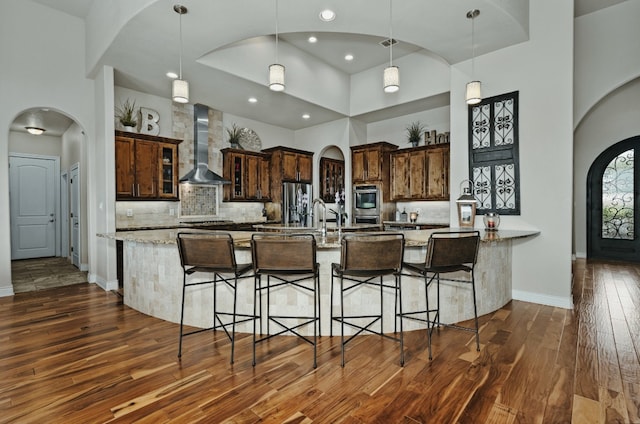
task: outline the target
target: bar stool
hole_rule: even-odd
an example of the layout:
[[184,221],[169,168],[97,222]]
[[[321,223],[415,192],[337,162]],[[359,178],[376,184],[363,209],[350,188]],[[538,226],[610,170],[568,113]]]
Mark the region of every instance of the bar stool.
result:
[[[239,280],[252,277],[246,274],[252,269],[252,264],[236,264],[233,240],[229,233],[219,232],[182,232],[177,234],[177,242],[183,274],[182,306],[181,311],[179,348],[178,357],[181,358],[182,348],[182,340],[184,336],[222,328],[231,342],[231,356],[230,363],[234,363],[235,335],[236,324],[256,319],[255,315],[237,313],[237,292]],[[200,329],[185,333],[183,329],[186,288],[200,285],[213,284],[213,326],[208,328]],[[232,311],[220,311],[217,307],[217,288],[220,282],[232,291],[233,297]],[[191,279],[197,273],[208,273],[213,274],[213,280],[208,279],[203,281]],[[231,332],[227,329],[231,326]]]
[[[425,286],[425,310],[405,312],[400,314],[401,318],[424,322],[427,326],[429,359],[432,359],[432,352],[431,341],[434,328],[442,326],[468,331],[475,333],[477,351],[480,351],[474,270],[477,259],[480,237],[479,231],[460,231],[456,232],[433,232],[428,241],[425,263],[412,263],[404,262],[403,267],[410,275],[423,277]],[[475,325],[475,329],[454,324],[445,324],[440,321],[440,280],[466,284],[470,284],[472,291]],[[430,308],[428,294],[429,287],[435,282],[437,292],[435,308]],[[455,272],[465,272],[468,278],[442,278],[441,275]]]
[[[341,334],[341,366],[345,365],[345,345],[362,332],[376,334],[400,343],[400,365],[404,366],[404,352],[402,322],[400,318],[400,337],[390,336],[384,333],[383,308],[383,293],[385,288],[394,291],[394,330],[397,334],[396,327],[397,317],[402,315],[401,288],[401,272],[404,249],[404,236],[400,233],[355,234],[344,235],[341,242],[341,256],[340,263],[332,263],[331,290],[331,324],[330,335],[333,336],[333,321],[340,322]],[[358,288],[368,286],[379,291],[380,313],[371,315],[345,315],[345,294],[352,293]],[[333,308],[334,302],[334,278],[339,279],[340,301],[340,316],[334,316]],[[344,329],[345,324],[358,331],[345,340]],[[394,279],[393,284],[385,283],[383,277],[392,275]],[[380,321],[380,330],[376,331],[372,326]],[[400,306],[400,313],[396,311]]]
[[[267,336],[256,338],[256,324],[254,320],[253,337],[253,365],[256,365],[256,344],[281,334],[292,333],[313,346],[313,368],[317,367],[317,337],[320,332],[320,294],[319,265],[316,260],[316,241],[312,234],[295,234],[287,235],[254,233],[251,239],[251,244],[254,273],[254,287],[255,293],[254,316],[257,306],[261,306],[262,292],[266,290],[266,312]],[[311,314],[296,315],[292,314],[284,315],[273,315],[271,308],[284,305],[271,304],[271,292],[284,289],[295,290],[313,297],[313,310]],[[300,329],[313,324],[313,338],[301,334]],[[270,330],[271,321],[278,326],[277,331],[272,334]],[[262,279],[266,275],[266,285],[262,285]],[[261,335],[262,333],[262,318],[261,321]]]

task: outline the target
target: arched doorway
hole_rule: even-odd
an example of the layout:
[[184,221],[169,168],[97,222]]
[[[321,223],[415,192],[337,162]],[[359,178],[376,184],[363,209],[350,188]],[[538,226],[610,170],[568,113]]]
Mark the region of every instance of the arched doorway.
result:
[[637,236],[638,232],[638,218],[640,214],[639,188],[640,176],[640,170],[635,164],[635,156],[640,150],[640,135],[622,141],[610,147],[598,156],[590,168],[587,179],[587,250],[588,258],[599,259],[605,259],[640,262],[640,241]]
[[[8,136],[10,194],[9,199],[11,234],[10,239],[14,293],[42,288],[50,288],[69,283],[67,264],[76,270],[85,271],[80,255],[86,244],[86,236],[81,228],[82,217],[86,210],[83,199],[83,178],[79,173],[84,157],[85,134],[81,127],[73,118],[61,111],[51,108],[36,107],[22,111],[12,122]],[[33,127],[41,130],[34,132],[28,130]],[[87,281],[85,274],[81,281]],[[58,277],[65,274],[64,280]]]

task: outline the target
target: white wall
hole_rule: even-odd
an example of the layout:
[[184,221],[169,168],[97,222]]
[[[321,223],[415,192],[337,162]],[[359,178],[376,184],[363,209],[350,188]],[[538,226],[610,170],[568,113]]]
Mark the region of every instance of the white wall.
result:
[[574,250],[577,257],[586,258],[587,248],[586,236],[587,232],[586,188],[587,180],[587,175],[591,165],[598,155],[612,145],[631,137],[640,135],[640,101],[640,77],[614,91],[600,101],[589,113],[576,129],[574,136],[574,231],[575,245]]
[[54,156],[61,156],[62,150],[62,138],[59,136],[51,136],[44,134],[38,136],[23,132],[11,131],[9,135],[8,145],[10,153],[24,153],[45,155]]
[[[8,140],[10,124],[21,111],[34,107],[47,107],[61,111],[75,120],[89,134],[93,134],[94,122],[93,81],[84,76],[84,25],[82,20],[56,11],[27,0],[21,1],[3,2],[3,10],[0,16],[0,55],[3,64],[0,76],[0,90],[3,94],[0,98],[0,232],[10,235],[8,184]],[[10,237],[4,237],[0,242],[0,296],[12,294],[10,263]]]
[[[223,113],[224,138],[225,142],[228,140],[226,129],[232,127],[233,123],[242,128],[249,128],[256,132],[261,141],[262,149],[279,146],[288,146],[303,149],[296,142],[294,131],[242,117],[227,113]],[[226,147],[231,147],[228,143]]]
[[640,26],[637,21],[640,16],[640,1],[624,1],[594,13],[588,14],[575,19],[575,37],[577,41],[575,45],[575,95],[574,128],[578,125],[588,112],[598,101],[618,87],[640,76],[640,51],[637,40],[640,40]]
[[[483,82],[483,98],[519,90],[521,216],[502,216],[501,227],[510,229],[535,228],[540,230],[540,235],[513,243],[513,296],[517,299],[565,307],[572,306],[571,291],[572,165],[573,160],[572,141],[573,61],[573,2],[558,2],[554,0],[538,0],[530,3],[530,41],[476,58],[475,69],[476,77]],[[466,144],[455,141],[467,139],[468,111],[463,99],[465,85],[470,79],[468,62],[456,66],[452,71],[451,110],[451,187],[468,177],[468,154]],[[451,209],[451,225],[458,225],[454,203]],[[480,220],[476,220],[476,225],[481,226]]]
[[[368,124],[367,127],[367,138],[368,142],[386,141],[398,145],[400,149],[412,147],[408,140],[406,128],[412,123],[418,121],[425,126],[425,131],[430,131],[435,130],[438,134],[450,131],[450,111],[448,106],[434,109]],[[424,138],[421,138],[420,146],[424,144]],[[466,138],[462,142],[466,142]]]

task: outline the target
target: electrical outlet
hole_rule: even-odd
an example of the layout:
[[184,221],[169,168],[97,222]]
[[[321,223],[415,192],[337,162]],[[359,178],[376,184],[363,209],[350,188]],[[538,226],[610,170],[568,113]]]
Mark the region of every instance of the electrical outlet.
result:
[[132,217],[133,215],[133,210],[131,209],[127,209],[126,212],[126,216],[128,217]]
[[174,216],[175,214],[175,210],[174,208],[170,208],[169,210],[169,214],[170,216]]

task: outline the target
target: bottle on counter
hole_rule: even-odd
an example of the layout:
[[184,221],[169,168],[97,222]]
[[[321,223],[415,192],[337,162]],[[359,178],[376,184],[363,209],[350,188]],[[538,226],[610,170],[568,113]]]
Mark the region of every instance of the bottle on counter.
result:
[[406,210],[407,209],[403,208],[403,212],[402,210],[400,221],[403,222],[407,222],[407,215]]
[[400,209],[397,209],[395,215],[395,221],[398,222],[399,222],[401,218],[401,214],[399,210]]

